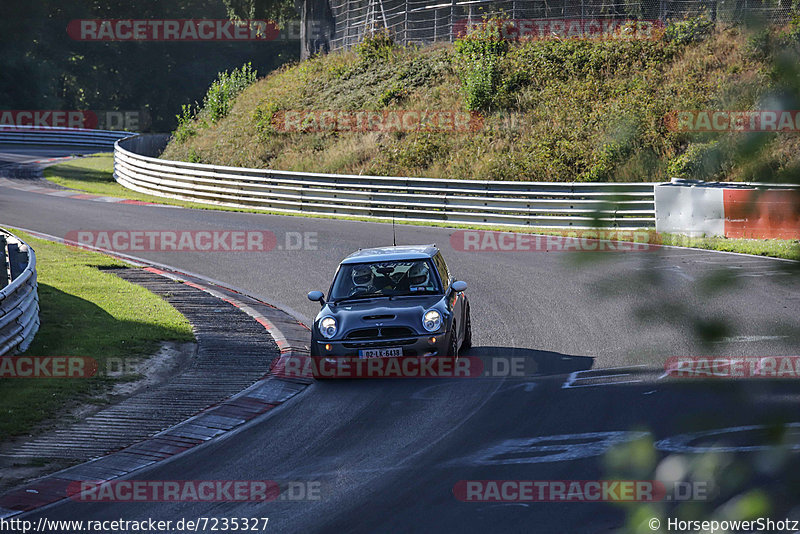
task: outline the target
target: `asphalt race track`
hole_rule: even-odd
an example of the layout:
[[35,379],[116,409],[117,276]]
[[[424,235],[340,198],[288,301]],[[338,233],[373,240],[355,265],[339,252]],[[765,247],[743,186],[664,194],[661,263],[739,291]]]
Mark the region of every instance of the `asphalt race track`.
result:
[[[800,356],[800,273],[795,263],[740,255],[664,247],[654,251],[597,253],[457,251],[451,245],[453,229],[397,225],[397,243],[437,243],[456,277],[469,283],[475,345],[466,355],[525,359],[526,376],[461,379],[406,379],[315,383],[295,398],[233,433],[135,474],[138,480],[239,480],[262,479],[319,483],[320,499],[261,503],[89,503],[65,501],[26,516],[53,519],[195,519],[203,517],[269,517],[268,532],[609,532],[622,528],[632,508],[613,503],[541,503],[461,502],[452,488],[461,480],[581,480],[648,477],[607,451],[612,443],[656,443],[656,460],[673,453],[690,460],[710,451],[720,466],[737,465],[740,477],[718,479],[699,519],[709,519],[714,508],[748,490],[761,487],[773,497],[768,517],[800,519],[798,462],[800,427],[787,427],[784,463],[766,461],[763,446],[776,436],[771,426],[800,422],[799,389],[792,381],[664,379],[665,359],[674,356]],[[216,279],[289,309],[309,325],[319,306],[306,300],[307,290],[327,290],[338,262],[355,249],[392,244],[392,228],[386,224],[120,204],[61,198],[0,187],[0,224],[64,237],[73,230],[269,230],[276,235],[278,247],[268,252],[138,252],[134,255]],[[312,239],[310,249],[288,250],[298,232]],[[721,333],[711,342],[702,341],[709,330]],[[665,518],[677,502],[662,502]]]

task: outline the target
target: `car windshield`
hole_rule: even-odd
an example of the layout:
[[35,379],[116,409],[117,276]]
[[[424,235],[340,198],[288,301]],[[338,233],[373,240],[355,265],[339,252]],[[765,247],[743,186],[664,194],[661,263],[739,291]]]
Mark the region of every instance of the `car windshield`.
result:
[[347,299],[400,296],[437,293],[441,291],[439,281],[429,260],[406,260],[402,261],[389,261],[376,263],[348,264],[341,265],[333,285],[330,298],[335,301]]

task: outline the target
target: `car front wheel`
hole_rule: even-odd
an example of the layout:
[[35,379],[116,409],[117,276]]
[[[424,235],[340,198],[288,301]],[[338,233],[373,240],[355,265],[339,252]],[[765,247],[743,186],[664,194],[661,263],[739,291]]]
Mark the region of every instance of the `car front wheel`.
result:
[[465,323],[465,328],[464,339],[462,343],[461,349],[464,350],[471,348],[472,344],[472,335],[471,322],[470,309],[468,305],[466,312]]
[[458,358],[458,340],[457,331],[454,324],[451,332],[449,345],[448,352],[447,356],[450,358],[454,359],[454,360]]

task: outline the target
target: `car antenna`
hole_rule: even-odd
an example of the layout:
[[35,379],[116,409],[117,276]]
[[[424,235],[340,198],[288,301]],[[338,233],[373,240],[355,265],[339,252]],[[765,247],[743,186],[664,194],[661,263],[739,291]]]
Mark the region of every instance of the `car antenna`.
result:
[[393,241],[393,246],[396,247],[396,242],[395,223],[395,218],[393,214],[392,217],[392,221]]

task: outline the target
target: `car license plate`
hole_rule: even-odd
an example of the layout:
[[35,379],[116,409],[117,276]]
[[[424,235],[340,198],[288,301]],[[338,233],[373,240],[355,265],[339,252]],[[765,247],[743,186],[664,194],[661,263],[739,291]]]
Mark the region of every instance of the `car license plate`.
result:
[[394,357],[398,357],[402,356],[402,348],[378,348],[374,349],[367,349],[359,350],[359,358],[377,358]]

